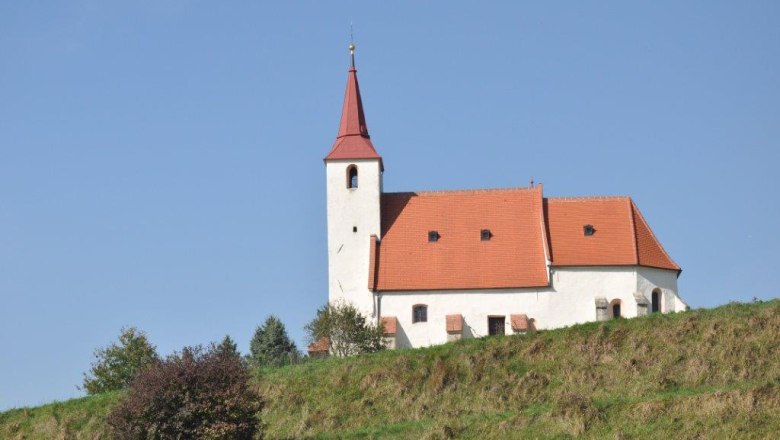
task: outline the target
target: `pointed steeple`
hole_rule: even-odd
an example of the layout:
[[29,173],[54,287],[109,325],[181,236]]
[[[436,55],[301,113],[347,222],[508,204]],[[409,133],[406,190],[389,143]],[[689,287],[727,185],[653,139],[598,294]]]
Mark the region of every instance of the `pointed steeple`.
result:
[[324,160],[349,159],[382,159],[373,146],[368,133],[354,62],[354,44],[350,44],[350,52],[352,56],[352,63],[348,73],[347,83],[340,125],[336,140],[330,152]]

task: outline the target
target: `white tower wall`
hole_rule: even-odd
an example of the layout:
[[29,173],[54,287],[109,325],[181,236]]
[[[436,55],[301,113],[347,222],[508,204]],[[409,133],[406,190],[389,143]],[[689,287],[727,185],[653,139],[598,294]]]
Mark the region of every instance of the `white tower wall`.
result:
[[[329,285],[329,303],[342,299],[349,301],[368,317],[375,317],[373,294],[368,288],[370,235],[380,236],[381,230],[380,203],[382,187],[382,176],[380,160],[375,159],[362,160],[330,160],[326,162]],[[347,170],[352,165],[358,166],[358,188],[348,188]]]

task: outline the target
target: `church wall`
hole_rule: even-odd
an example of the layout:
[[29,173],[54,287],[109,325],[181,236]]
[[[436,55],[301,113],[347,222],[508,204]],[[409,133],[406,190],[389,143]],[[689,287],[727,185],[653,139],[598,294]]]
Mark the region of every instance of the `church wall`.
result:
[[[381,174],[379,160],[329,160],[326,164],[327,186],[328,261],[329,273],[329,303],[343,299],[351,302],[367,316],[375,316],[373,296],[368,287],[370,237],[373,233],[378,236],[381,232],[380,208]],[[358,168],[358,187],[354,189],[347,188],[347,167],[355,164]],[[357,227],[357,232],[353,232],[353,227]]]
[[650,300],[652,292],[655,288],[660,288],[663,292],[661,312],[683,311],[687,309],[687,305],[679,298],[677,291],[677,272],[672,270],[661,269],[645,267],[638,267],[637,291],[643,294]]
[[[395,316],[398,320],[398,331],[396,343],[400,347],[416,347],[447,343],[446,315],[461,314],[464,320],[463,338],[484,336],[488,334],[488,316],[505,316],[505,334],[512,334],[510,314],[525,314],[532,319],[535,329],[551,329],[596,320],[595,298],[604,297],[610,302],[616,299],[621,300],[621,311],[623,317],[633,317],[637,315],[636,301],[633,295],[637,288],[637,267],[591,267],[585,268],[559,267],[553,269],[551,287],[532,289],[473,290],[463,291],[393,292],[381,292],[381,316]],[[427,323],[412,323],[412,307],[417,304],[427,304]]]

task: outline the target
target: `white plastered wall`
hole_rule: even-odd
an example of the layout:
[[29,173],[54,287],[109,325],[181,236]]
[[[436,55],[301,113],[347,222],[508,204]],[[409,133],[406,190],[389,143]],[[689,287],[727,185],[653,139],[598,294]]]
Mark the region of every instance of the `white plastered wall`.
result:
[[637,291],[643,294],[650,302],[652,298],[652,291],[657,288],[662,292],[661,312],[665,313],[677,311],[685,311],[687,308],[687,304],[679,298],[677,291],[677,277],[678,275],[676,271],[646,267],[639,267],[637,273]]
[[[380,311],[382,316],[396,316],[398,320],[398,331],[396,338],[398,347],[417,347],[447,343],[446,314],[462,314],[464,319],[464,338],[484,336],[488,334],[488,316],[505,316],[505,334],[512,334],[510,314],[525,314],[532,318],[536,329],[557,328],[596,320],[595,298],[604,297],[610,302],[616,299],[621,300],[621,312],[624,317],[637,317],[637,308],[634,292],[638,291],[640,277],[642,293],[647,289],[647,298],[654,287],[660,287],[674,294],[667,296],[676,298],[676,273],[672,271],[652,270],[645,273],[645,267],[580,267],[552,268],[552,286],[535,289],[517,289],[405,292],[380,292]],[[412,323],[412,307],[417,304],[427,304],[427,323]],[[661,284],[654,285],[655,280]]]
[[[372,292],[368,288],[370,238],[372,234],[379,236],[381,232],[380,203],[380,196],[382,188],[382,177],[379,160],[374,159],[366,160],[330,160],[326,162],[327,197],[328,251],[329,285],[329,302],[344,300],[351,302],[368,317],[376,317]],[[358,187],[354,189],[347,188],[347,169],[351,164],[358,167]],[[353,227],[357,227],[357,232],[353,232]]]

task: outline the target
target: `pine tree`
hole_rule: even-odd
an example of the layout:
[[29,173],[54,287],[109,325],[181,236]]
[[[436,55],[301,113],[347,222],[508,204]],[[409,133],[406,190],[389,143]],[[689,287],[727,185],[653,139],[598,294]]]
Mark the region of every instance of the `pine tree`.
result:
[[284,325],[278,317],[271,315],[265,321],[262,326],[258,326],[250,343],[250,350],[249,361],[256,365],[264,365],[279,366],[297,361],[300,355],[294,342],[291,341],[287,333]]
[[220,344],[216,346],[216,351],[221,354],[225,355],[229,357],[240,357],[240,353],[238,352],[237,345],[233,339],[228,335],[226,335]]

